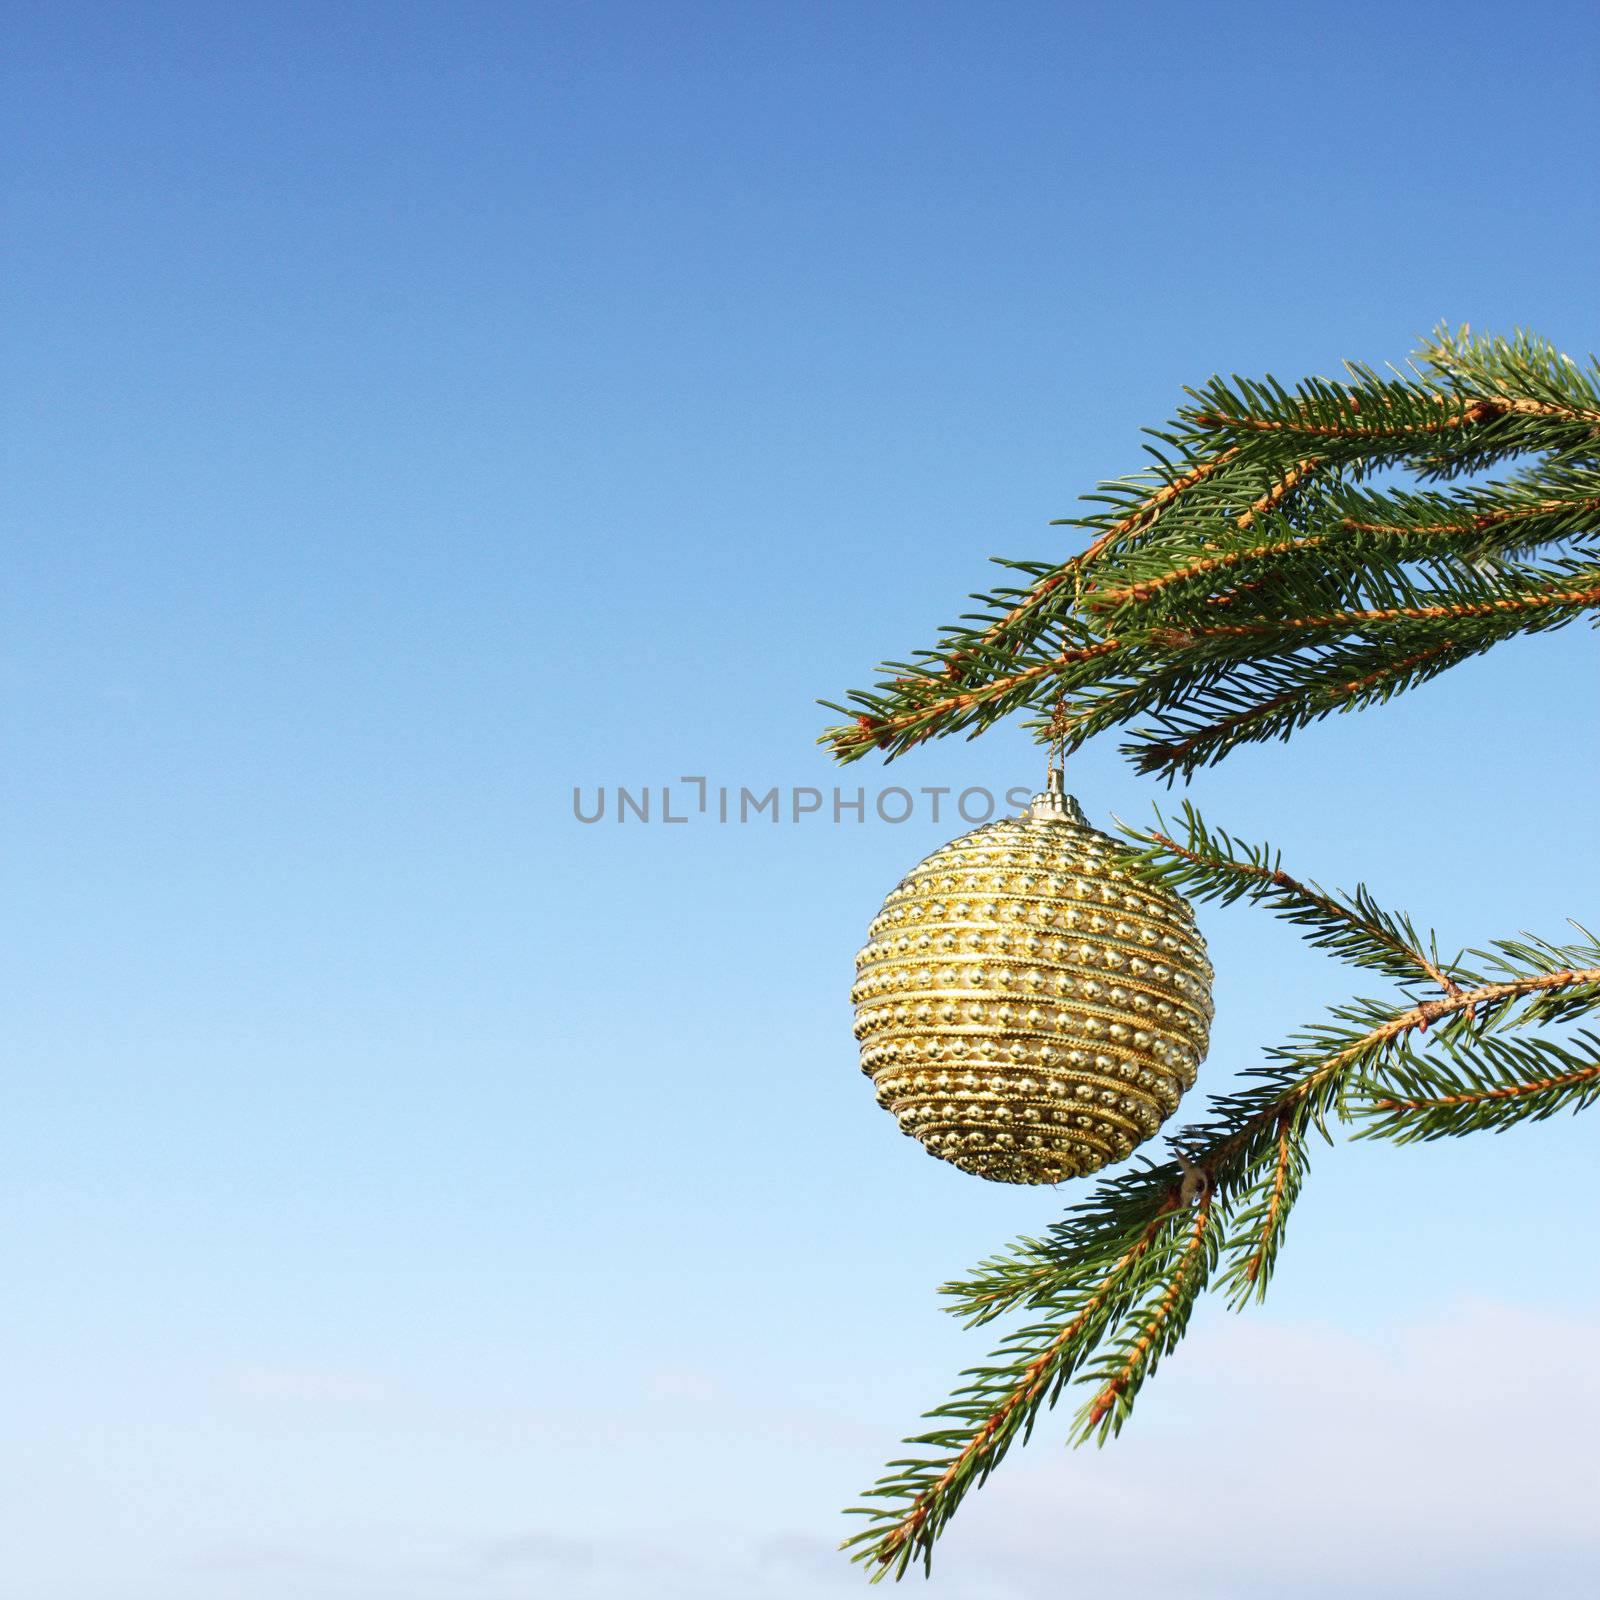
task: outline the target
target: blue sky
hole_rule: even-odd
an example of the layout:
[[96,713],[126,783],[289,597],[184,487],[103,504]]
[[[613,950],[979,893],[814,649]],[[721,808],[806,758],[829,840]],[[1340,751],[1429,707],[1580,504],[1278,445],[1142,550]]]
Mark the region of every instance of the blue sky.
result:
[[[1439,319],[1536,328],[1579,355],[1594,346],[1596,17],[1578,5],[913,5],[19,5],[5,67],[7,551],[0,591],[4,859],[3,1410],[0,1592],[33,1600],[813,1599],[856,1591],[835,1516],[980,1345],[938,1313],[933,1286],[1072,1197],[983,1185],[921,1155],[872,1104],[849,1032],[849,962],[881,897],[952,825],[577,825],[574,785],[1031,784],[1040,762],[1015,729],[838,776],[815,747],[816,705],[923,641],[987,580],[986,556],[1059,553],[1076,495],[1139,462],[1139,431],[1215,370],[1294,376],[1401,357]],[[1068,1456],[1051,1424],[957,1520],[932,1586],[942,1600],[1042,1600],[1078,1580],[1144,1595],[1592,1593],[1596,1429],[1593,1132],[1580,1120],[1451,1148],[1321,1152],[1268,1308],[1205,1317],[1114,1449]],[[1510,647],[1389,708],[1234,758],[1192,787],[1207,815],[1331,884],[1361,879],[1457,944],[1597,917],[1594,637],[1579,629]],[[1350,987],[1283,928],[1237,909],[1202,917],[1219,973],[1211,1088]],[[1091,817],[1142,816],[1155,798],[1105,743],[1068,774]]]

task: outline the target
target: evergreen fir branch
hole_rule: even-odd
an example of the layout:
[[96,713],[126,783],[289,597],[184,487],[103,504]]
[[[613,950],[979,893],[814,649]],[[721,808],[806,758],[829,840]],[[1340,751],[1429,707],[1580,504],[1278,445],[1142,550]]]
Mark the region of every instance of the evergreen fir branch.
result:
[[888,1474],[867,1496],[893,1501],[889,1507],[855,1507],[850,1514],[869,1517],[871,1525],[845,1541],[843,1548],[856,1550],[855,1559],[876,1564],[875,1579],[890,1572],[899,1579],[918,1554],[929,1571],[933,1545],[968,1490],[984,1482],[1020,1432],[1026,1438],[1041,1408],[1054,1403],[1084,1350],[1130,1297],[1124,1281],[1136,1278],[1176,1210],[1176,1198],[1157,1206],[1155,1213],[1107,1266],[1093,1266],[1060,1285],[1053,1304],[1061,1323],[1020,1330],[990,1358],[1005,1365],[969,1370],[972,1381],[927,1418],[958,1425],[914,1436],[906,1444],[933,1447],[949,1452],[938,1458],[909,1458],[888,1463]]
[[1587,475],[1581,493],[1533,495],[1525,484],[1499,483],[1486,490],[1427,495],[1407,494],[1348,496],[1337,524],[1338,532],[1375,534],[1398,540],[1427,538],[1430,551],[1448,547],[1444,541],[1458,541],[1463,552],[1471,554],[1517,553],[1560,541],[1593,536],[1600,531],[1600,474]]
[[1600,362],[1591,357],[1586,369],[1546,340],[1520,329],[1509,338],[1474,336],[1466,326],[1456,330],[1441,325],[1422,345],[1417,354],[1420,364],[1449,383],[1484,394],[1506,397],[1523,396],[1591,415],[1600,410]]
[[1341,566],[1359,575],[1373,561],[1458,557],[1472,561],[1522,554],[1552,545],[1600,536],[1600,473],[1563,475],[1562,493],[1535,493],[1527,482],[1497,484],[1489,491],[1458,491],[1452,494],[1373,493],[1333,482],[1319,488],[1310,518],[1276,522],[1270,536],[1241,537],[1200,527],[1193,537],[1175,537],[1139,547],[1106,564],[1106,575],[1085,600],[1086,609],[1112,626],[1136,625],[1148,615],[1150,602],[1169,595],[1179,604],[1217,598],[1218,588],[1240,570],[1266,566],[1279,578],[1289,566],[1306,566],[1324,581]]
[[1321,457],[1307,456],[1297,461],[1277,478],[1235,521],[1235,527],[1241,532],[1247,531],[1262,517],[1277,510],[1295,493],[1303,490],[1308,481],[1321,465]]
[[[1069,748],[1105,726],[1157,707],[1155,719],[1123,747],[1141,770],[1172,778],[1220,758],[1241,743],[1285,736],[1328,714],[1383,701],[1516,634],[1548,631],[1600,610],[1600,568],[1591,563],[1561,563],[1539,570],[1501,568],[1448,574],[1447,584],[1430,587],[1400,585],[1388,597],[1403,603],[1356,607],[1321,617],[1260,618],[1220,627],[1160,630],[1156,642],[1171,654],[1140,683],[1119,684],[1090,701],[1070,732]],[[1383,577],[1377,566],[1365,578],[1369,585]]]
[[[899,753],[945,733],[975,734],[1017,710],[1032,715],[1041,738],[1058,732],[1046,710],[1065,700],[1074,740],[1146,714],[1196,716],[1182,689],[1194,677],[1247,674],[1305,639],[1414,624],[1417,634],[1377,637],[1378,648],[1431,663],[1429,674],[1383,673],[1380,658],[1364,669],[1389,697],[1510,633],[1477,632],[1471,648],[1435,649],[1450,624],[1514,614],[1567,618],[1600,606],[1600,577],[1545,586],[1524,573],[1521,592],[1474,595],[1472,582],[1505,558],[1577,547],[1600,536],[1600,365],[1580,367],[1530,335],[1495,341],[1441,330],[1423,348],[1414,372],[1382,375],[1352,363],[1343,382],[1309,378],[1290,391],[1273,380],[1212,379],[1156,438],[1155,471],[1107,483],[1087,499],[1099,508],[1067,521],[1085,534],[1086,547],[1061,559],[1001,563],[1026,579],[976,596],[978,608],[842,709],[850,719],[823,734],[840,760]],[[1346,704],[1314,673],[1298,690],[1292,678],[1205,721],[1252,711],[1205,743],[1211,760],[1256,737],[1281,737]],[[1459,478],[1498,461],[1515,465],[1502,480],[1443,491],[1369,487],[1374,473],[1409,470],[1426,483]],[[1381,580],[1395,591],[1394,603],[1363,604],[1357,592]],[[1420,558],[1428,585],[1402,576]],[[1270,698],[1281,717],[1252,709]],[[1135,741],[1135,760],[1154,760]]]
[[1193,1220],[1162,1276],[1153,1283],[1144,1303],[1129,1314],[1119,1332],[1105,1344],[1100,1362],[1086,1371],[1084,1380],[1096,1386],[1096,1392],[1081,1410],[1076,1421],[1076,1443],[1095,1437],[1102,1443],[1119,1432],[1130,1413],[1138,1389],[1154,1373],[1162,1356],[1173,1349],[1184,1333],[1192,1309],[1216,1264],[1217,1242],[1212,1190],[1207,1186],[1193,1209]]
[[[1244,683],[1229,683],[1218,692],[1208,689],[1158,719],[1152,728],[1134,729],[1135,737],[1121,746],[1141,771],[1172,779],[1218,760],[1239,744],[1286,737],[1317,719],[1358,706],[1380,702],[1488,649],[1497,640],[1449,636],[1396,658],[1389,640],[1362,640],[1319,653],[1298,653],[1257,664]],[[1221,717],[1214,714],[1219,705],[1230,708]]]
[[[1184,493],[1211,477],[1238,453],[1233,449],[1224,449],[1191,464],[1183,472],[1164,474],[1158,486],[1137,500],[1133,508],[1114,518],[1106,527],[1095,521],[1075,524],[1098,529],[1088,547],[1042,576],[1015,605],[998,619],[983,619],[982,633],[976,643],[988,642],[1006,633],[1075,573],[1088,567],[1114,543],[1145,531]],[[1124,480],[1101,487],[1101,495],[1112,490],[1115,504],[1121,509],[1127,489],[1142,480]]]
[[[1546,569],[1508,573],[1492,593],[1480,592],[1488,587],[1491,574],[1434,567],[1435,575],[1449,580],[1431,590],[1417,589],[1409,603],[1363,607],[1344,607],[1319,613],[1288,615],[1160,630],[1155,639],[1171,648],[1184,648],[1209,639],[1255,639],[1280,642],[1286,638],[1318,633],[1345,634],[1383,624],[1406,623],[1451,624],[1483,618],[1530,612],[1555,612],[1554,621],[1567,620],[1567,614],[1600,608],[1600,565],[1589,563],[1560,563]],[[1369,579],[1382,570],[1374,567],[1365,574]]]
[[[1543,1025],[1566,1017],[1564,1006],[1592,1007],[1600,977],[1600,949],[1505,942],[1486,954],[1500,976],[1455,967],[1455,989],[1398,1007],[1361,999],[1334,1008],[1326,1022],[1300,1031],[1287,1044],[1267,1051],[1267,1064],[1246,1074],[1247,1088],[1211,1097],[1209,1118],[1179,1131],[1171,1140],[1230,1202],[1251,1193],[1263,1180],[1275,1183],[1285,1117],[1291,1131],[1327,1133],[1327,1117],[1344,1114],[1354,1080],[1409,1037],[1431,1034],[1438,1040],[1487,1038],[1506,1023]],[[1093,1197],[1075,1207],[1041,1238],[1019,1240],[1006,1254],[981,1262],[970,1277],[944,1286],[950,1311],[974,1325],[1017,1309],[1048,1307],[1085,1263],[1111,1255],[1154,1216],[1179,1204],[1184,1174],[1180,1163],[1168,1162],[1103,1179]],[[1276,1208],[1283,1213],[1291,1201],[1288,1182]],[[1507,957],[1513,951],[1527,951],[1529,962]]]
[[[899,1577],[916,1555],[931,1563],[932,1545],[969,1488],[985,1480],[1020,1432],[1025,1438],[1041,1408],[1052,1405],[1091,1354],[1101,1359],[1085,1371],[1096,1392],[1079,1420],[1080,1431],[1115,1432],[1125,1419],[1143,1382],[1181,1334],[1190,1308],[1214,1265],[1217,1239],[1206,1221],[1182,1230],[1172,1220],[1184,1216],[1182,1169],[1172,1164],[1104,1184],[1107,1193],[1079,1222],[1062,1230],[1072,1245],[1046,1244],[1043,1262],[1018,1255],[1022,1279],[1009,1303],[1055,1313],[1053,1320],[1025,1328],[999,1347],[988,1366],[971,1370],[972,1382],[926,1416],[945,1425],[909,1438],[907,1444],[943,1450],[945,1455],[894,1462],[868,1497],[891,1501],[887,1507],[857,1508],[873,1524],[846,1542],[862,1558]],[[1207,1220],[1218,1205],[1223,1221],[1231,1188],[1275,1146],[1261,1137],[1285,1110],[1326,1108],[1340,1075],[1366,1059],[1371,1041],[1355,1035],[1290,1080],[1286,1090],[1225,1098],[1216,1137],[1194,1139],[1192,1163],[1208,1177],[1196,1211]],[[951,1287],[967,1308],[976,1303],[986,1312],[1007,1294],[1007,1284],[987,1281]],[[1145,1214],[1128,1215],[1127,1201],[1136,1193],[1145,1201]]]
[[1449,968],[1439,960],[1435,938],[1430,934],[1425,944],[1408,917],[1383,910],[1363,884],[1350,895],[1331,894],[1282,870],[1281,853],[1268,844],[1251,845],[1209,826],[1189,802],[1183,804],[1184,836],[1180,843],[1161,828],[1142,830],[1123,825],[1121,832],[1137,847],[1128,855],[1131,869],[1177,893],[1204,902],[1231,904],[1242,898],[1268,905],[1279,917],[1307,931],[1305,937],[1314,947],[1328,949],[1354,964],[1381,972],[1401,982],[1429,979],[1449,995],[1459,987]]
[[1037,1307],[1053,1304],[1056,1296],[1070,1289],[1069,1279],[1062,1276],[1063,1263],[1117,1258],[1130,1241],[1142,1239],[1151,1225],[1181,1204],[1183,1171],[1178,1162],[1152,1163],[1142,1157],[1123,1173],[1101,1182],[1091,1196],[1050,1227],[1044,1238],[1018,1238],[1004,1254],[978,1264],[970,1278],[944,1285],[940,1292],[950,1300],[945,1309],[973,1328],[1024,1306]]
[[[1592,987],[1600,973],[1600,944],[1587,934],[1583,943],[1561,945],[1524,935],[1521,939],[1497,941],[1485,950],[1469,950],[1466,954],[1481,961],[1483,981],[1514,986],[1515,993],[1484,995],[1483,1032],[1497,1027],[1534,1025],[1547,1028],[1567,1024],[1586,1015],[1596,1005]],[[1476,1018],[1467,1019],[1475,1027],[1480,1025]]]
[[1114,611],[1130,601],[1140,608],[1168,590],[1201,582],[1209,593],[1216,574],[1230,574],[1236,568],[1260,562],[1273,562],[1292,554],[1326,548],[1330,535],[1305,533],[1289,529],[1277,538],[1264,541],[1258,538],[1231,544],[1224,537],[1205,540],[1198,552],[1178,549],[1167,543],[1146,554],[1146,572],[1140,576],[1138,566],[1117,571],[1092,593],[1087,606],[1096,614]]
[[1357,1114],[1369,1119],[1358,1137],[1382,1137],[1402,1144],[1507,1128],[1527,1121],[1542,1120],[1561,1111],[1578,1111],[1600,1099],[1600,1037],[1586,1030],[1570,1044],[1540,1038],[1520,1039],[1478,1038],[1469,1050],[1457,1041],[1449,1041],[1442,1052],[1401,1051],[1384,1064],[1382,1074],[1364,1079],[1356,1086]]
[[1292,1106],[1280,1112],[1276,1120],[1277,1153],[1269,1180],[1261,1181],[1239,1213],[1239,1233],[1227,1241],[1228,1268],[1223,1282],[1231,1305],[1240,1310],[1250,1299],[1263,1300],[1283,1242],[1288,1215],[1300,1193],[1308,1165],[1307,1119]]
[[[901,710],[872,715],[870,710],[858,714],[855,737],[862,746],[854,755],[864,754],[867,748],[875,748],[889,755],[899,754],[934,735],[976,725],[981,727],[1036,698],[1036,686],[1042,681],[1059,677],[1064,667],[1078,661],[1089,661],[1119,648],[1116,640],[1102,640],[1085,646],[1064,648],[1053,656],[1019,666],[1005,675],[991,678],[972,689],[952,691],[937,678],[902,679]],[[876,710],[881,703],[861,701]]]
[[[1219,408],[1199,411],[1196,421],[1226,433],[1280,432],[1392,449],[1397,441],[1413,444],[1417,435],[1429,435],[1515,417],[1553,418],[1591,428],[1600,425],[1600,413],[1527,398],[1491,398],[1431,393],[1426,396],[1439,409],[1414,416],[1399,403],[1386,407],[1379,421],[1361,413],[1350,397],[1329,389],[1320,389],[1321,406],[1307,404],[1286,414],[1251,414],[1249,408],[1235,404],[1225,390],[1212,397]],[[1412,398],[1402,385],[1384,385],[1384,399],[1398,403]],[[1329,400],[1342,414],[1328,415]]]
[[[1371,558],[1345,580],[1342,609],[1316,614],[1306,608],[1326,595],[1327,578],[1318,593],[1304,574],[1282,573],[1234,621],[1171,619],[1141,634],[1134,628],[1101,638],[1082,631],[1071,645],[964,690],[934,676],[898,678],[898,711],[863,699],[858,731],[877,748],[895,754],[931,736],[961,728],[978,731],[1017,709],[1041,711],[1065,697],[1080,696],[1063,722],[1072,749],[1096,732],[1157,708],[1160,733],[1130,747],[1143,770],[1186,772],[1247,740],[1279,737],[1329,713],[1387,698],[1516,633],[1548,630],[1600,608],[1600,563],[1562,560],[1535,567],[1458,567],[1433,561],[1414,574],[1405,563]],[[1108,657],[1129,663],[1117,676],[1107,676]]]

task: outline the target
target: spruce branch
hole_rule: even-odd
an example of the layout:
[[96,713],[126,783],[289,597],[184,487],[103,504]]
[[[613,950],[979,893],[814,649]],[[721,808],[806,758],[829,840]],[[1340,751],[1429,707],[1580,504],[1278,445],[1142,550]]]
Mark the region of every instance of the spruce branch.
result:
[[1162,829],[1122,829],[1135,848],[1127,858],[1134,870],[1176,892],[1198,900],[1230,904],[1242,898],[1268,905],[1279,917],[1308,930],[1307,941],[1315,947],[1329,949],[1355,964],[1375,969],[1403,983],[1426,977],[1449,995],[1460,987],[1438,957],[1436,940],[1430,933],[1426,948],[1409,918],[1384,911],[1362,885],[1351,895],[1329,893],[1282,870],[1280,853],[1267,844],[1253,845],[1238,841],[1222,830],[1209,828],[1195,808],[1186,801],[1183,806],[1184,837],[1181,843]]
[[[1505,637],[1600,613],[1600,567],[1583,557],[1600,535],[1600,364],[1578,365],[1528,334],[1501,341],[1441,330],[1422,346],[1411,371],[1384,375],[1352,362],[1341,381],[1310,377],[1289,390],[1274,380],[1215,379],[1195,390],[1169,426],[1152,431],[1155,469],[1099,485],[1085,515],[1062,520],[1085,535],[1084,548],[1060,558],[999,563],[1026,580],[976,595],[977,607],[924,649],[832,708],[849,718],[821,736],[842,762],[877,752],[888,758],[951,732],[974,735],[1013,712],[1028,713],[1041,740],[1066,734],[1068,750],[1107,728],[1156,719],[1126,747],[1140,767],[1173,779],[1246,743],[1290,735],[1323,716],[1401,694]],[[1243,683],[1293,650],[1332,651],[1349,639],[1373,643],[1373,659],[1344,679],[1382,686],[1381,695],[1342,695],[1312,657],[1261,694],[1205,714],[1188,696],[1193,684]],[[1453,484],[1498,463],[1508,468],[1497,482]],[[1386,659],[1427,663],[1426,672],[1386,671]],[[1169,719],[1197,734],[1192,748],[1172,736]],[[1514,561],[1537,553],[1544,565],[1517,569]]]
[[[1073,574],[1090,566],[1110,545],[1146,530],[1180,495],[1209,478],[1237,454],[1236,448],[1221,449],[1207,459],[1198,460],[1178,474],[1163,470],[1161,485],[1139,499],[1131,510],[1119,516],[1097,532],[1087,548],[1044,577],[1030,589],[1023,599],[1003,616],[987,624],[978,644],[986,643],[1005,635]],[[1118,484],[1102,486],[1102,496],[1120,509],[1128,491],[1139,480],[1124,480]],[[957,671],[966,654],[958,651],[946,659],[946,671]],[[1095,527],[1093,520],[1077,525]]]
[[1248,1204],[1239,1214],[1242,1236],[1230,1241],[1230,1260],[1227,1279],[1230,1303],[1237,1310],[1252,1298],[1262,1300],[1284,1238],[1286,1219],[1302,1187],[1308,1163],[1308,1145],[1302,1119],[1295,1117],[1293,1106],[1280,1111],[1276,1119],[1277,1153],[1269,1182],[1258,1183]]
[[1115,1436],[1129,1415],[1138,1386],[1154,1372],[1162,1356],[1174,1348],[1184,1331],[1190,1314],[1215,1265],[1216,1251],[1212,1189],[1207,1185],[1194,1208],[1193,1219],[1146,1301],[1131,1313],[1116,1336],[1109,1340],[1099,1363],[1086,1372],[1085,1379],[1098,1387],[1077,1417],[1077,1440]]
[[1544,1039],[1479,1039],[1469,1052],[1456,1041],[1447,1042],[1443,1052],[1398,1051],[1381,1075],[1364,1079],[1359,1086],[1360,1114],[1369,1120],[1357,1137],[1382,1137],[1401,1144],[1487,1131],[1500,1131],[1525,1121],[1541,1120],[1563,1110],[1581,1110],[1600,1098],[1600,1037],[1587,1030],[1568,1043]]

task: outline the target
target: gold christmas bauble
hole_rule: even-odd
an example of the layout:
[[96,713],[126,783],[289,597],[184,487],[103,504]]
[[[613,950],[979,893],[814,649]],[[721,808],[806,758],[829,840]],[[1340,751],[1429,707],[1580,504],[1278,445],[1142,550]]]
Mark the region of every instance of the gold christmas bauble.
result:
[[980,1177],[1010,1183],[1051,1183],[1097,1171],[1154,1134],[1192,1084],[1208,1043],[1212,970],[1186,900],[1129,874],[1117,841],[1091,827],[1052,771],[1050,788],[1017,817],[991,822],[942,846],[900,881],[871,925],[852,992],[862,1068],[874,1081],[878,1100],[932,1154]]

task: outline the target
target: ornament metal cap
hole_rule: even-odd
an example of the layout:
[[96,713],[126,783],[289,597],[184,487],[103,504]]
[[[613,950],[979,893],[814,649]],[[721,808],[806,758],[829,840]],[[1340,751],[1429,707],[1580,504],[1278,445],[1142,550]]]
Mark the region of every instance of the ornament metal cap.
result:
[[1046,791],[1034,796],[1025,813],[1029,819],[1039,821],[1061,821],[1074,823],[1080,826],[1088,826],[1087,818],[1077,800],[1064,791],[1064,775],[1061,768],[1053,767],[1048,770]]

